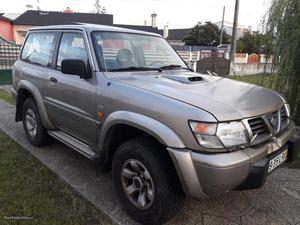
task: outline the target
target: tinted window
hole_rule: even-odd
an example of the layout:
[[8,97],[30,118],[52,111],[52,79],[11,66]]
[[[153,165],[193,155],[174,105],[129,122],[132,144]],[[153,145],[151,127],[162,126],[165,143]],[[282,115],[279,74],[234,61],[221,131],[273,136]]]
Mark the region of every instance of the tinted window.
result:
[[27,39],[22,52],[21,59],[25,60],[26,61],[44,66],[51,66],[54,48],[55,44],[54,39],[55,41],[55,33],[48,33],[43,32],[43,33],[30,33]]
[[58,57],[57,62],[57,67],[60,68],[62,60],[67,59],[78,59],[83,60],[86,64],[87,66],[87,55],[86,51],[83,37],[81,34],[71,33],[64,33],[62,37],[59,49]]

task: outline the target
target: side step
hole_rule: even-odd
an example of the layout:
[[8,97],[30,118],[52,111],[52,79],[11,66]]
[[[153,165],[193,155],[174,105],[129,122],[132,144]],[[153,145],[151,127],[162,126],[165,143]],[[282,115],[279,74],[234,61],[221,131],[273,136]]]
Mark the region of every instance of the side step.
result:
[[78,152],[83,155],[92,160],[96,160],[98,157],[98,155],[93,151],[91,147],[84,143],[69,135],[62,131],[48,131],[49,135],[60,141]]

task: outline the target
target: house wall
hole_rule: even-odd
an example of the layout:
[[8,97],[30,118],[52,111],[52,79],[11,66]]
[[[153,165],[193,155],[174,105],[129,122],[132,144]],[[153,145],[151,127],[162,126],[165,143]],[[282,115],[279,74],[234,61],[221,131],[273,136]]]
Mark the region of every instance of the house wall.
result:
[[0,36],[9,41],[13,41],[13,28],[12,24],[8,21],[6,20],[0,19]]
[[14,39],[17,45],[18,44],[22,44],[25,38],[27,31],[33,26],[25,25],[14,25],[13,28],[13,33]]
[[[231,36],[232,36],[233,26],[233,24],[231,23],[229,23],[225,21],[224,23],[224,27],[223,28],[226,34],[230,35]],[[238,39],[243,36],[245,32],[250,31],[250,30],[241,25],[238,25],[237,30],[237,39]],[[222,23],[222,21],[214,23],[217,25],[219,29],[221,29]]]
[[248,54],[244,53],[236,53],[235,56],[234,62],[238,64],[243,63],[247,63],[248,61]]

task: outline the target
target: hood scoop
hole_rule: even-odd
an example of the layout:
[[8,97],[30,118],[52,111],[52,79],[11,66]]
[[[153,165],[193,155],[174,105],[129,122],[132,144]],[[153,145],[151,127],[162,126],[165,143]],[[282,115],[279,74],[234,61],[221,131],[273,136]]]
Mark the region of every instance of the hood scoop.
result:
[[163,77],[171,80],[178,81],[178,82],[190,84],[195,83],[204,82],[206,81],[203,77],[199,76],[183,75],[164,75]]

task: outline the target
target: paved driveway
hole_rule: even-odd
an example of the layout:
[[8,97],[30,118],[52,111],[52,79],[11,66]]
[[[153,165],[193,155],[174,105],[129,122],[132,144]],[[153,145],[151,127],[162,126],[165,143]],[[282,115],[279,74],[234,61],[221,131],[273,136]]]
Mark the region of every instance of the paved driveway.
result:
[[[182,212],[168,224],[201,224],[199,225],[236,224],[250,225],[259,224],[264,225],[268,224],[281,225],[285,224],[300,225],[300,170],[294,170],[285,168],[281,168],[272,174],[263,188],[258,190],[238,192],[232,192],[218,198],[209,200],[199,200],[187,198]],[[0,128],[12,138],[18,142],[66,182],[105,213],[110,216],[116,224],[135,224],[126,214],[120,205],[113,190],[110,173],[104,174],[97,177],[91,163],[82,156],[59,142],[55,142],[48,146],[39,149],[31,146],[26,140],[21,123],[14,123],[14,107],[0,99]]]

